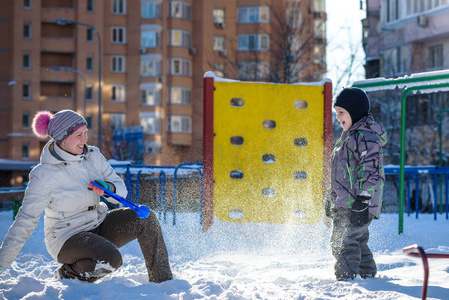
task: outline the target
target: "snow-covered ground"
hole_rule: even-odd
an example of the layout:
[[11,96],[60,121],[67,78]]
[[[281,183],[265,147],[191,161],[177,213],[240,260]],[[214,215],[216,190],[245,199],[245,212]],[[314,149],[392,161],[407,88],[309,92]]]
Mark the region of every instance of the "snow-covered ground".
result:
[[[45,250],[42,219],[32,236],[26,243],[12,267],[0,273],[0,299],[109,299],[297,299],[420,299],[423,279],[423,269],[421,260],[403,255],[401,249],[415,243],[420,244],[429,253],[449,253],[449,222],[443,215],[435,222],[432,215],[420,215],[419,219],[405,216],[404,233],[398,236],[398,214],[382,214],[381,219],[372,223],[370,244],[379,268],[378,278],[364,280],[360,278],[347,282],[336,282],[333,273],[333,259],[329,244],[331,230],[322,224],[310,225],[241,224],[216,221],[209,231],[202,233],[198,214],[177,214],[178,226],[172,227],[170,218],[166,224],[162,224],[175,279],[161,284],[148,283],[146,271],[138,244],[134,241],[122,248],[124,263],[119,270],[94,284],[83,283],[76,280],[54,280],[53,272],[58,266]],[[430,263],[430,274],[428,299],[449,299],[449,259],[432,259]],[[3,238],[12,222],[12,211],[1,211],[0,216],[0,238]]]

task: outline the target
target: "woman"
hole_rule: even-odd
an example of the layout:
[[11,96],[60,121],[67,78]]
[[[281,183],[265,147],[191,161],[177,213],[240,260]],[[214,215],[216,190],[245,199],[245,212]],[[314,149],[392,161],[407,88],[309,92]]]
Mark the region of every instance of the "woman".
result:
[[[45,242],[48,251],[53,258],[62,264],[55,272],[55,278],[76,278],[82,281],[93,282],[118,269],[122,264],[122,258],[118,249],[133,240],[138,240],[145,260],[150,282],[161,282],[172,279],[172,275],[168,259],[168,255],[159,223],[153,211],[147,219],[139,219],[134,211],[128,208],[115,209],[107,212],[107,205],[99,200],[104,191],[89,184],[93,180],[121,196],[126,197],[127,192],[125,184],[102,155],[97,147],[87,146],[87,123],[82,116],[72,110],[63,110],[53,115],[47,111],[38,112],[34,117],[32,127],[36,136],[42,139],[50,137],[42,152],[40,162],[31,172],[23,203],[0,248],[0,269],[10,267],[22,247],[37,225],[43,211],[45,211]],[[110,203],[117,204],[117,200],[106,198]]]

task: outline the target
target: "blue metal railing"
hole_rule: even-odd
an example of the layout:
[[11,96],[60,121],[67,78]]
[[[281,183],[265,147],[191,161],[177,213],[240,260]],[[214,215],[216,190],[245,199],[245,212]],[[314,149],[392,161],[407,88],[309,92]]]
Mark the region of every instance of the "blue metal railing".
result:
[[111,165],[119,174],[125,174],[125,181],[128,192],[127,200],[131,201],[135,203],[139,203],[140,195],[140,183],[142,174],[150,174],[157,177],[159,182],[158,189],[158,217],[160,221],[163,216],[163,222],[167,223],[167,214],[168,210],[167,205],[167,178],[173,178],[173,204],[172,209],[173,225],[176,225],[176,214],[177,204],[178,186],[177,184],[180,171],[185,171],[182,175],[194,178],[199,176],[194,174],[198,172],[201,181],[200,192],[200,224],[202,224],[203,194],[203,180],[202,163],[183,163],[177,166],[162,166],[140,165]]
[[[443,178],[440,176],[444,176],[444,193],[445,211],[446,219],[449,219],[449,167],[427,166],[405,166],[405,174],[407,182],[407,202],[408,216],[410,216],[411,210],[411,180],[414,176],[415,184],[415,210],[416,218],[418,218],[419,212],[419,197],[420,179],[420,175],[433,175],[433,187],[434,199],[433,207],[434,219],[437,220],[438,206],[438,188],[442,189],[443,187],[439,182],[438,178]],[[385,175],[400,175],[400,170],[399,166],[384,166]],[[443,199],[440,199],[440,206],[443,207]]]

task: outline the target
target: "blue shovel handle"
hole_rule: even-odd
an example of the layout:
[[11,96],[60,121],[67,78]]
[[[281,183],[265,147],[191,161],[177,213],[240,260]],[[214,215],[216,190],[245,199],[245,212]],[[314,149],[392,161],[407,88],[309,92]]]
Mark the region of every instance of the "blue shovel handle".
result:
[[94,181],[89,182],[95,186],[103,190],[106,195],[111,197],[128,207],[135,211],[137,215],[140,219],[146,219],[150,214],[150,210],[148,206],[144,205],[137,205],[134,203],[120,196],[98,184]]

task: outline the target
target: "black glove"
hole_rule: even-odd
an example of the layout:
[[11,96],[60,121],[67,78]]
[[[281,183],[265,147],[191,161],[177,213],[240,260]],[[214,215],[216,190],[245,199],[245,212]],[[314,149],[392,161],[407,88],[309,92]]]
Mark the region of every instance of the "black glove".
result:
[[365,196],[357,196],[352,206],[351,210],[351,214],[350,221],[352,225],[360,227],[361,226],[365,225],[369,220],[369,212],[368,205],[370,201],[370,198]]

